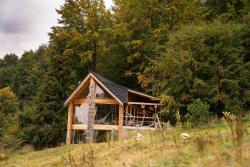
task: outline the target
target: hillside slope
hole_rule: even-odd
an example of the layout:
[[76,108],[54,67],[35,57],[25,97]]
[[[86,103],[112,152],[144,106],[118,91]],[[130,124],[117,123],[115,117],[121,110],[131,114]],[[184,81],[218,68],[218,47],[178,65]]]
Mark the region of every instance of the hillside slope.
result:
[[[241,148],[236,148],[232,143],[229,130],[223,124],[218,126],[205,129],[198,129],[187,131],[191,136],[189,140],[184,142],[183,140],[179,138],[181,131],[177,131],[176,129],[169,129],[165,134],[164,140],[158,132],[150,132],[144,133],[144,138],[140,140],[136,140],[132,138],[122,141],[110,143],[85,144],[73,145],[68,146],[64,145],[60,147],[47,149],[40,151],[35,151],[25,152],[19,151],[10,155],[9,158],[0,160],[0,167],[33,167],[37,166],[41,167],[56,166],[70,166],[74,167],[83,166],[105,166],[110,167],[131,166],[135,167],[138,166],[165,166],[209,166],[213,167],[220,166],[230,166],[234,167],[241,166],[250,166],[250,137],[248,132],[250,128],[247,124],[247,130],[243,139],[243,143]],[[242,156],[240,159],[240,150],[242,152]]]

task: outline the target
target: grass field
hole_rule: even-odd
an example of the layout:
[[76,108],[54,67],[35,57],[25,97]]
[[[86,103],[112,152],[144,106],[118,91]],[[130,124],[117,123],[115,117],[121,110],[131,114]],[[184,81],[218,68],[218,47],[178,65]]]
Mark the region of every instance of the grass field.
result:
[[[7,166],[14,167],[31,167],[35,166],[42,167],[55,166],[53,167],[65,166],[76,167],[81,166],[110,167],[120,167],[124,166],[141,167],[151,166],[160,167],[179,167],[190,166],[199,167],[203,166],[212,167],[219,167],[224,166],[235,167],[242,166],[246,167],[250,166],[250,123],[246,121],[245,126],[243,141],[241,146],[236,146],[231,136],[230,129],[223,124],[219,124],[202,129],[178,130],[175,128],[169,128],[164,133],[164,140],[158,132],[141,132],[144,136],[144,138],[140,140],[135,140],[133,137],[134,134],[130,134],[130,138],[126,140],[107,143],[86,144],[72,145],[68,146],[64,145],[56,148],[51,148],[40,151],[30,151],[22,149],[8,155],[0,160],[0,166],[3,167]],[[184,142],[180,137],[180,133],[185,132],[190,133],[190,139]]]

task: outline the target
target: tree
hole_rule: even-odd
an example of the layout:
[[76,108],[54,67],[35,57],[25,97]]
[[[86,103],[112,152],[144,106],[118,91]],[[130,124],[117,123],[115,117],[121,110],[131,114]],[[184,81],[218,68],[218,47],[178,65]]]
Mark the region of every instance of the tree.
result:
[[67,0],[58,12],[61,16],[59,22],[60,26],[53,27],[50,35],[50,42],[46,53],[48,57],[48,70],[44,76],[37,90],[36,95],[30,105],[27,106],[23,115],[22,114],[22,119],[27,121],[23,124],[26,136],[26,140],[32,143],[38,149],[45,147],[56,145],[64,141],[66,116],[67,112],[63,106],[64,102],[76,87],[79,82],[85,76],[89,69],[89,62],[92,61],[92,69],[95,70],[96,62],[96,57],[101,55],[101,29],[105,24],[105,16],[106,12],[103,1],[91,0],[83,0],[79,1]]
[[27,103],[29,103],[36,94],[37,93],[37,89],[41,83],[43,77],[47,70],[48,60],[48,58],[46,54],[47,50],[47,46],[41,45],[37,50],[33,51],[25,51],[19,61],[19,63],[17,67],[17,75],[15,79],[18,80],[17,91],[16,93],[20,100],[21,105],[22,109]]
[[19,61],[17,55],[13,54],[6,54],[2,60],[1,58],[0,65],[0,88],[9,87],[11,87],[14,92],[17,92],[18,90],[18,81],[16,79],[18,71],[18,69],[17,69]]
[[18,97],[20,101],[20,105],[22,109],[26,103],[29,102],[36,93],[38,85],[40,84],[41,80],[42,77],[43,79],[43,75],[46,71],[47,65],[46,46],[42,45],[36,50],[34,51],[25,51],[19,60],[15,54],[6,55],[3,59],[0,66],[0,88],[6,87],[7,86],[11,87],[11,88]]
[[[122,54],[127,60],[128,66],[126,74],[132,78],[133,76],[133,83],[138,83],[145,79],[143,73],[143,72],[148,65],[150,59],[154,59],[160,56],[161,52],[165,52],[166,47],[165,45],[168,40],[168,35],[173,32],[179,29],[180,25],[185,24],[197,24],[201,23],[206,15],[207,10],[200,1],[193,0],[189,1],[173,0],[175,1],[157,0],[129,0],[125,1],[121,0],[117,0],[113,2],[115,3],[114,12],[113,16],[115,21],[115,25],[114,26],[116,31],[113,34],[117,36],[120,34],[125,37],[122,41],[118,42],[116,46],[125,50]],[[140,90],[140,85],[134,84],[131,86]]]
[[206,0],[205,3],[211,10],[211,12],[209,18],[212,19],[216,19],[218,16],[223,18],[222,20],[228,21],[231,20],[236,20],[240,21],[243,17],[243,16],[248,14],[250,7],[250,2],[247,0]]
[[[162,95],[162,100],[166,102],[170,105],[172,104],[181,110],[183,115],[187,113],[187,105],[194,99],[200,98],[203,102],[207,102],[211,107],[209,111],[222,115],[226,102],[231,99],[236,98],[242,101],[246,100],[247,95],[249,90],[250,80],[245,77],[249,74],[248,62],[244,62],[244,58],[241,32],[244,27],[243,25],[214,23],[212,24],[201,26],[185,26],[180,30],[170,36],[166,52],[161,55],[158,59],[151,59],[151,65],[145,71],[146,78],[143,84],[153,88],[157,95]],[[175,101],[170,104],[169,101]]]
[[209,105],[207,103],[203,103],[200,99],[197,99],[192,102],[192,103],[187,106],[188,113],[185,116],[185,117],[193,126],[200,125],[206,125],[208,123],[210,115],[209,112]]
[[92,63],[91,67],[88,67],[94,71],[96,71],[96,61],[97,57],[102,56],[103,52],[102,30],[106,27],[109,22],[108,18],[109,14],[106,10],[103,0],[79,0],[81,1],[66,0],[65,4],[61,9],[56,11],[61,15],[61,20],[60,18],[59,22],[62,26],[63,24],[63,28],[58,27],[54,27],[54,30],[58,30],[60,31],[54,31],[54,33],[60,33],[61,29],[65,33],[70,34],[72,38],[68,42],[68,49],[71,49],[71,53],[75,51],[76,53],[80,55],[82,62],[86,63],[91,61]]
[[0,147],[5,148],[17,148],[21,146],[22,142],[20,129],[18,117],[19,111],[19,107],[18,100],[15,94],[11,91],[9,87],[5,87],[5,88],[0,89]]

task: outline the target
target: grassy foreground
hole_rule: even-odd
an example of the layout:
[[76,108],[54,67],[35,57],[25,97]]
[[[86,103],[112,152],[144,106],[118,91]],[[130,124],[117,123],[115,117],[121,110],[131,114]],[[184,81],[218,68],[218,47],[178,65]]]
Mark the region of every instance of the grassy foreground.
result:
[[[246,129],[243,139],[242,147],[236,147],[232,140],[230,130],[222,124],[205,129],[177,130],[174,128],[169,129],[165,132],[165,138],[163,139],[159,132],[143,132],[144,138],[140,140],[136,140],[131,137],[130,139],[116,142],[105,143],[73,145],[67,146],[65,145],[55,148],[46,149],[41,151],[28,151],[20,150],[0,160],[0,166],[3,167],[7,166],[14,167],[29,167],[68,166],[72,167],[85,166],[90,166],[101,167],[105,166],[110,167],[130,166],[134,167],[159,166],[163,167],[168,166],[172,167],[177,166],[193,166],[197,167],[204,166],[213,167],[228,166],[232,167],[243,166],[250,166],[250,137],[249,133],[250,128],[249,124],[245,124]],[[190,135],[190,139],[184,142],[179,136],[183,132],[188,132]],[[133,136],[134,134],[129,135]]]

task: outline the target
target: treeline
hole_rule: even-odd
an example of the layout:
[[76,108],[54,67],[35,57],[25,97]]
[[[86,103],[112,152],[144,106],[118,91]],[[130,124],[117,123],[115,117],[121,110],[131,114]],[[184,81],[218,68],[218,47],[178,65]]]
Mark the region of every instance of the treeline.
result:
[[26,51],[20,59],[14,54],[7,54],[0,61],[0,120],[0,147],[17,147],[27,143],[33,145],[38,149],[58,145],[65,141],[67,111],[63,106],[65,100],[91,69],[117,83],[135,89],[146,91],[160,97],[165,105],[162,114],[174,121],[176,111],[180,112],[182,121],[188,121],[195,125],[206,122],[213,115],[221,116],[224,111],[236,113],[242,113],[249,109],[250,91],[250,2],[246,0],[120,0],[114,0],[114,6],[109,11],[105,8],[103,0],[67,0],[57,11],[60,15],[59,26],[54,26],[49,34],[50,39],[48,44],[40,47],[34,51]]

